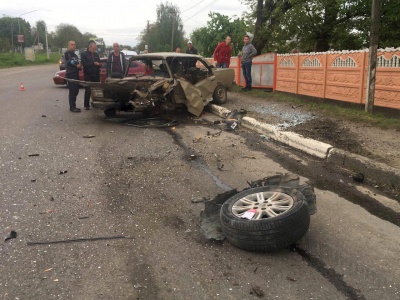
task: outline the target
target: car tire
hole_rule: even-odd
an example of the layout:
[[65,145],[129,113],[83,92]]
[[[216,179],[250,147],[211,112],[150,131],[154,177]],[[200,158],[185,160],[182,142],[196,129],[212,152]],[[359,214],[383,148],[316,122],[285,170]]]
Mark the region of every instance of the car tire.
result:
[[104,110],[104,115],[105,113],[106,117],[115,117],[116,115],[116,111],[117,113],[116,109],[110,108],[112,109],[108,109]]
[[227,99],[227,90],[225,86],[221,84],[218,84],[214,91],[213,95],[213,99],[212,103],[217,104],[222,104],[226,103]]
[[[228,241],[235,246],[244,250],[266,252],[287,248],[305,235],[308,230],[310,223],[310,216],[308,210],[308,206],[302,193],[293,188],[272,186],[263,186],[245,190],[229,198],[222,206],[220,212],[220,218],[222,230]],[[259,219],[247,219],[241,218],[241,214],[252,208],[257,208],[257,213],[254,217]]]

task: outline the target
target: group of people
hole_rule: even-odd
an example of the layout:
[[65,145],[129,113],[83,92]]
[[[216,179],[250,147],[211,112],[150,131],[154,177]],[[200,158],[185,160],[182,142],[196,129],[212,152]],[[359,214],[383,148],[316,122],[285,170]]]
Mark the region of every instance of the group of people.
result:
[[[241,58],[241,64],[242,70],[246,85],[242,90],[245,91],[252,91],[252,81],[251,72],[252,62],[252,58],[257,55],[257,51],[250,41],[250,37],[246,34],[244,37],[244,45],[242,49],[238,54]],[[213,54],[214,58],[214,65],[218,68],[229,68],[232,51],[231,42],[231,37],[227,36],[224,42],[219,43],[215,49]]]
[[[242,90],[245,91],[252,91],[252,81],[251,72],[252,62],[252,58],[257,55],[257,51],[250,41],[250,37],[247,35],[245,35],[243,41],[245,42],[242,51],[237,55],[241,57],[241,65],[246,85]],[[217,45],[215,49],[213,54],[214,62],[214,66],[218,68],[229,68],[232,52],[231,41],[231,37],[227,36],[225,40]],[[193,46],[192,41],[188,41],[188,47],[186,51],[187,54],[198,54],[197,50]],[[180,53],[181,49],[178,45],[175,49],[175,53]]]
[[[84,79],[85,81],[96,82],[100,82],[100,70],[102,66],[99,55],[97,51],[97,46],[94,41],[90,41],[86,50],[81,55],[81,61],[75,52],[76,48],[76,41],[68,41],[68,49],[64,55],[66,63],[66,78],[70,79],[79,80],[79,72],[83,67]],[[109,55],[107,61],[107,67],[106,71],[107,77],[122,78],[127,66],[127,61],[124,53],[120,51],[119,43],[113,43],[113,50]],[[79,84],[70,81],[68,85],[69,91],[69,106],[71,112],[81,112],[81,109],[76,107],[76,99],[79,92]],[[91,87],[85,87],[84,102],[84,106],[85,110],[89,110],[90,108]]]
[[[77,44],[73,41],[68,41],[68,49],[64,55],[66,63],[66,78],[79,80],[79,70],[83,67],[85,81],[100,82],[100,69],[102,66],[99,55],[97,52],[97,46],[94,41],[90,41],[86,50],[81,55],[81,61],[75,52]],[[124,53],[120,51],[119,43],[113,43],[113,49],[108,56],[106,73],[107,77],[118,78],[122,78],[127,66],[127,61]],[[244,46],[238,56],[241,56],[241,65],[246,85],[242,90],[249,91],[252,89],[252,79],[251,75],[252,59],[257,53],[255,47],[251,44],[249,36],[245,34],[244,39]],[[225,40],[217,45],[214,51],[214,63],[217,68],[229,68],[232,51],[231,42],[231,37],[227,36]],[[69,82],[69,104],[71,112],[81,112],[81,109],[76,107],[76,98],[79,92],[79,84],[71,82]],[[91,93],[91,87],[85,87],[84,106],[85,110],[90,110],[90,104],[89,104]],[[198,54],[198,51],[193,47],[193,43],[189,40],[187,44],[186,54]],[[180,54],[181,48],[177,45],[175,52]],[[148,67],[145,72],[151,72],[150,67]]]

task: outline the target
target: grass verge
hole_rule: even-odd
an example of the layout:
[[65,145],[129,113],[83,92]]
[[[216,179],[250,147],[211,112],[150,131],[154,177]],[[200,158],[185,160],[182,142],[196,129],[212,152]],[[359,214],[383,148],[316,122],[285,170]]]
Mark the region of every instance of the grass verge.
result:
[[49,54],[49,59],[47,59],[47,54],[45,53],[39,53],[35,54],[35,61],[29,61],[22,57],[21,53],[13,53],[15,54],[7,53],[0,53],[0,68],[7,68],[19,66],[27,66],[34,65],[51,64],[58,63],[59,58],[60,60],[61,55],[57,53],[53,54]]
[[[232,91],[241,93],[245,93],[249,96],[264,98],[268,100],[289,103],[294,106],[298,106],[313,112],[329,117],[360,123],[377,126],[377,127],[391,129],[396,129],[400,130],[400,110],[396,110],[384,109],[386,112],[375,112],[371,114],[365,111],[363,106],[337,101],[326,99],[321,99],[299,95],[280,92],[266,92],[266,90],[258,89],[254,89],[250,92],[242,92],[241,87],[233,86]],[[399,117],[394,117],[391,115],[396,115]],[[377,108],[376,111],[381,110]],[[327,101],[333,101],[330,103]]]

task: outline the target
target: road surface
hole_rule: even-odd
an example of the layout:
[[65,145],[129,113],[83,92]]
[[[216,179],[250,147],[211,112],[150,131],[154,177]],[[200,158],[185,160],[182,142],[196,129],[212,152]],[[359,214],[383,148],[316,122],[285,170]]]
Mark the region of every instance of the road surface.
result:
[[[68,89],[54,85],[51,78],[57,70],[57,65],[0,69],[1,138],[0,157],[0,234],[2,241],[14,230],[18,237],[0,243],[0,299],[272,299],[400,299],[400,256],[399,203],[378,194],[369,187],[354,184],[348,176],[319,161],[242,129],[220,132],[222,125],[211,125],[188,115],[178,115],[180,124],[173,128],[140,128],[125,125],[127,114],[108,120],[101,111],[94,110],[71,113],[68,108]],[[278,173],[297,173],[303,182],[311,179],[316,185],[318,213],[312,216],[310,229],[295,249],[269,253],[252,253],[235,248],[226,241],[222,243],[207,241],[199,231],[199,215],[204,206],[195,200],[214,196],[230,188],[244,189],[250,181]],[[78,108],[83,106],[83,88],[78,96]],[[26,91],[18,90],[22,81]],[[30,246],[28,242],[47,242]],[[48,243],[66,240],[75,240],[70,242]],[[206,113],[205,118],[216,118]]]

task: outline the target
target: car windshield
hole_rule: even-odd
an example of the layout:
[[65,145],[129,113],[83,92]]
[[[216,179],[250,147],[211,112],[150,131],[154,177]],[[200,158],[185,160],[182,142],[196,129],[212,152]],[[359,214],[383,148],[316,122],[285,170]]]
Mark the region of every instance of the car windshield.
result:
[[146,58],[142,58],[140,59],[135,59],[130,61],[127,74],[127,77],[140,76],[150,76],[165,77],[169,77],[169,73],[167,68],[165,65],[165,61],[160,59]]

